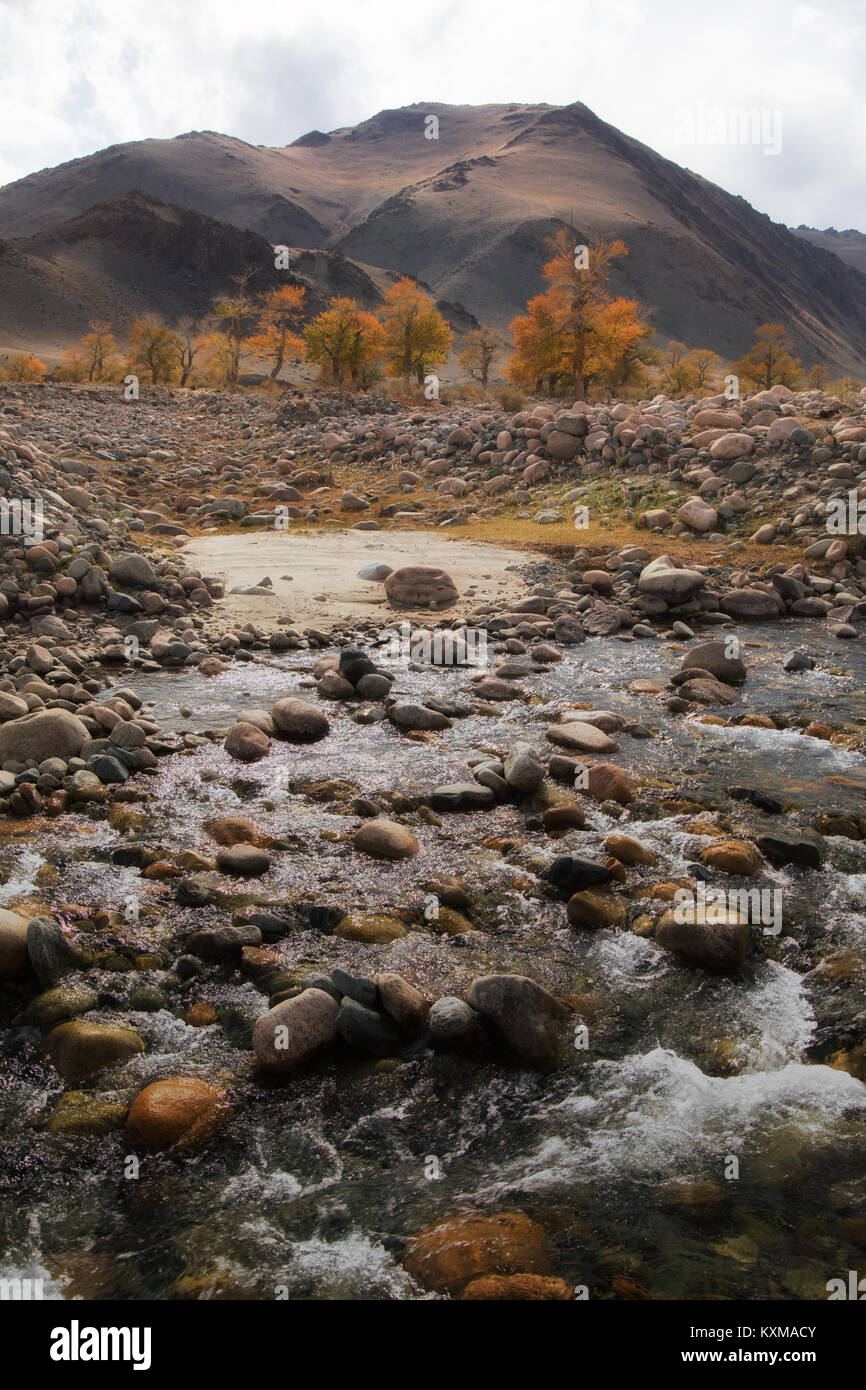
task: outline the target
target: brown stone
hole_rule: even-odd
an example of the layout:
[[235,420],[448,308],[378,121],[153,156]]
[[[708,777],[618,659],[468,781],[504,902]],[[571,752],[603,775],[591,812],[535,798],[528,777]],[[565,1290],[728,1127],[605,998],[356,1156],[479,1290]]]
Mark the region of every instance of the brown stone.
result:
[[233,1108],[223,1087],[195,1078],[175,1077],[151,1083],[140,1092],[133,1103],[126,1121],[126,1138],[133,1147],[155,1152],[170,1149],[185,1152],[197,1147],[211,1137],[232,1116]]
[[547,1274],[549,1270],[544,1229],[521,1212],[479,1213],[460,1214],[443,1220],[410,1240],[405,1266],[412,1277],[425,1288],[455,1296],[471,1281],[482,1275]]

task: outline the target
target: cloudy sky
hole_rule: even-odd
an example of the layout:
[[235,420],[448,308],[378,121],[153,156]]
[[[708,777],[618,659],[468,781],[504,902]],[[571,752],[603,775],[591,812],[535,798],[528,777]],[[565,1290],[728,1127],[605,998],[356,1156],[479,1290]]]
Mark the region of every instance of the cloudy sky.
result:
[[[112,0],[0,0],[0,184],[114,143],[199,129],[221,130],[255,144],[284,145],[311,128],[329,130],[363,120],[381,109],[419,102],[584,102],[605,120],[746,199],[781,222],[866,230],[866,103],[862,98],[866,58],[866,0],[730,0],[712,7],[685,0],[340,0],[258,0],[149,0],[141,7]],[[736,111],[764,113],[743,141]]]

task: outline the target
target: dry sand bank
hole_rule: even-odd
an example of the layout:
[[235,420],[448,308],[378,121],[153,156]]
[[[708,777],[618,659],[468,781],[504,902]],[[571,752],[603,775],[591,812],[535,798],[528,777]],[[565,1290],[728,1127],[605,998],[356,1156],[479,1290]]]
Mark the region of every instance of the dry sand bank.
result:
[[[449,539],[428,531],[364,532],[350,530],[301,535],[288,532],[256,532],[200,537],[186,544],[183,559],[206,575],[217,575],[225,581],[226,598],[218,604],[220,611],[234,622],[253,621],[268,626],[287,616],[295,623],[307,626],[381,614],[383,618],[394,615],[381,583],[359,580],[358,571],[367,564],[384,563],[395,569],[410,564],[434,565],[448,570],[462,597],[449,614],[459,616],[482,600],[496,601],[524,597],[527,591],[515,567],[526,565],[528,557],[521,552],[465,540]],[[273,581],[273,597],[232,594],[234,586],[256,584],[267,576]]]

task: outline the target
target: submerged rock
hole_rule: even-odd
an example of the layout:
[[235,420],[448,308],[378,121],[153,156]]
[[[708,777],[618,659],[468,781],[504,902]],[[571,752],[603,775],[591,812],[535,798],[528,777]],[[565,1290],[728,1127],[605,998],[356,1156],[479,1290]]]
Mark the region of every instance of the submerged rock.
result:
[[405,1266],[410,1275],[425,1288],[455,1296],[472,1280],[484,1275],[549,1274],[550,1268],[544,1228],[520,1212],[485,1213],[477,1212],[453,1216],[437,1223],[412,1239],[409,1243]]
[[420,845],[415,836],[407,827],[383,818],[376,818],[366,822],[355,831],[352,838],[355,849],[376,858],[391,860],[399,860],[412,857],[420,851]]

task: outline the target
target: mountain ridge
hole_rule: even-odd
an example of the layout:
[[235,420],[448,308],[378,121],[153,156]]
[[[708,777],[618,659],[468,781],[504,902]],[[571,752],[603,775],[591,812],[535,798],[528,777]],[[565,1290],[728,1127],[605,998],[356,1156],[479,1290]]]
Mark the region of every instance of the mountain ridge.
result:
[[[643,302],[661,339],[675,337],[732,359],[748,348],[759,322],[782,320],[807,364],[820,359],[843,371],[862,371],[866,362],[866,269],[835,253],[833,237],[793,230],[604,121],[580,101],[563,106],[526,102],[460,107],[431,102],[380,111],[358,125],[304,134],[286,146],[268,148],[211,130],[123,144],[32,174],[0,189],[0,238],[32,252],[34,237],[48,240],[91,208],[138,190],[148,197],[186,208],[275,244],[334,253],[387,275],[410,274],[474,319],[504,326],[543,285],[541,272],[551,231],[565,224],[583,241],[605,233],[623,238],[630,254],[616,264],[611,288]],[[436,138],[426,138],[434,116]]]

